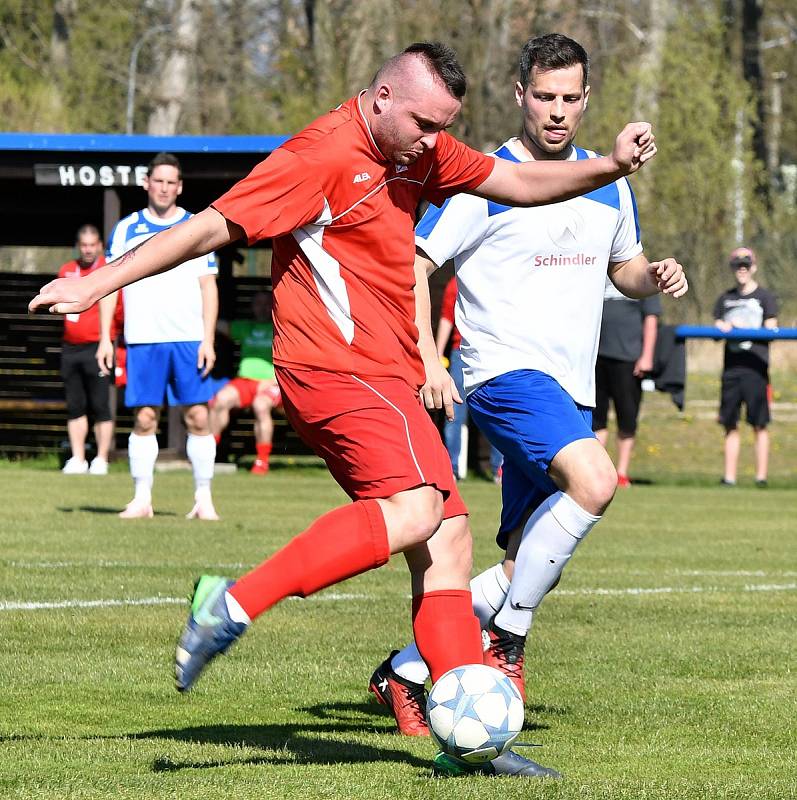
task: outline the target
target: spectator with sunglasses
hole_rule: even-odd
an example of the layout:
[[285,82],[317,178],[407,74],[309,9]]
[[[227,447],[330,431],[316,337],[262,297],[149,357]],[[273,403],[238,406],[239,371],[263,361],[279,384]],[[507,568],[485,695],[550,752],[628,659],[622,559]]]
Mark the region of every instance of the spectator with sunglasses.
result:
[[[725,345],[719,420],[725,429],[724,474],[720,484],[727,486],[736,486],[740,444],[738,425],[742,402],[746,406],[746,420],[754,429],[755,479],[757,487],[767,487],[771,387],[769,381],[769,344],[765,341],[727,339]],[[716,327],[725,332],[738,328],[777,328],[777,300],[773,293],[761,287],[756,280],[757,264],[755,253],[748,247],[739,247],[730,254],[729,265],[735,277],[735,286],[722,294],[715,303],[714,316]]]

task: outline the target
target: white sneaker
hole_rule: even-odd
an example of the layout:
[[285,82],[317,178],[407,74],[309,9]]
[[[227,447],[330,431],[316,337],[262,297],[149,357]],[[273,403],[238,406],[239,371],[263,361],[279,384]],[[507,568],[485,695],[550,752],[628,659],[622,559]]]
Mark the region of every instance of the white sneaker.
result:
[[103,476],[108,474],[108,462],[103,458],[96,456],[91,462],[88,471],[89,475],[94,475]]
[[119,513],[118,517],[124,519],[151,518],[155,515],[151,503],[144,503],[135,499],[135,498],[129,502],[124,510]]
[[89,469],[89,463],[84,459],[79,459],[74,456],[68,459],[62,469],[62,474],[75,475],[86,474]]
[[186,519],[197,519],[207,521],[219,521],[220,518],[216,511],[211,498],[209,495],[203,495],[199,497],[195,497],[195,503],[191,511],[186,515]]

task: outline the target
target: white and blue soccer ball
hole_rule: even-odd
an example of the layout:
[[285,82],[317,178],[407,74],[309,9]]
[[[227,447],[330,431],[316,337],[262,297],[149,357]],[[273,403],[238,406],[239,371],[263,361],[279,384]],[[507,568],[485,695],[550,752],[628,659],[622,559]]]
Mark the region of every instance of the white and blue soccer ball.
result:
[[519,693],[509,678],[495,668],[481,664],[470,664],[447,671],[432,687],[427,700],[427,720],[432,736],[445,753],[471,763],[483,763],[497,757],[512,745],[522,728],[524,720],[524,705]]

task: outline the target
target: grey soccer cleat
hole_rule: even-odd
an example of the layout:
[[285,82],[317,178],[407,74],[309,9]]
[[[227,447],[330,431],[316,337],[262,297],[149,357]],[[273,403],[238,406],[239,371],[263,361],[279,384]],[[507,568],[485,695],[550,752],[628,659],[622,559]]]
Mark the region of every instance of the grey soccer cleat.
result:
[[209,661],[227,650],[245,631],[247,626],[231,619],[226,606],[225,593],[232,583],[222,578],[213,576],[202,576],[196,583],[188,620],[178,643],[175,658],[175,680],[177,690],[181,692],[189,691]]
[[455,777],[471,775],[501,776],[531,778],[542,778],[559,779],[563,776],[557,771],[543,766],[520,755],[510,749],[496,758],[482,764],[472,764],[440,752],[435,757],[433,761],[433,772],[436,777]]

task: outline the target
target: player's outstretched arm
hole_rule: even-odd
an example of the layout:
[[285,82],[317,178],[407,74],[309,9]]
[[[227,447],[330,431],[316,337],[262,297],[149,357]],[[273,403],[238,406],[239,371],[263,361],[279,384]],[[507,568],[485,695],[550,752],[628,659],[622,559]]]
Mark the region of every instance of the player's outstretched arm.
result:
[[34,311],[41,307],[47,307],[50,312],[59,314],[78,313],[85,310],[106,295],[140,279],[165,271],[193,258],[198,257],[230,243],[244,236],[243,230],[237,225],[229,221],[213,208],[208,208],[185,222],[163,231],[117,259],[104,269],[98,270],[83,278],[71,278],[57,279],[44,286],[29,305],[29,311]]
[[493,200],[519,206],[533,206],[559,202],[594,190],[617,180],[636,171],[656,154],[655,138],[650,125],[644,122],[628,123],[618,136],[611,154],[604,158],[583,159],[574,162],[553,160],[516,163],[497,158],[492,174],[472,193]]
[[681,264],[671,257],[662,261],[649,262],[643,253],[627,261],[609,264],[609,277],[620,292],[628,297],[640,299],[660,292],[672,296],[675,300],[688,292],[688,282]]

